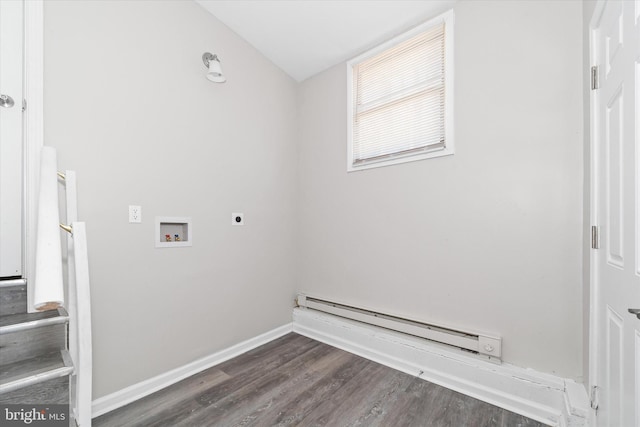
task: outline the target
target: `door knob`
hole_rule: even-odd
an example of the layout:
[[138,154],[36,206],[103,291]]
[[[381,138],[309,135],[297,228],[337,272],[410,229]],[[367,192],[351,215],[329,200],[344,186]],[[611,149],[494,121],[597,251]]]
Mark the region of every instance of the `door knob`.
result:
[[640,309],[634,309],[630,308],[628,309],[629,313],[634,314],[640,319]]
[[13,98],[7,95],[1,94],[0,97],[0,107],[9,108],[13,107],[15,104]]

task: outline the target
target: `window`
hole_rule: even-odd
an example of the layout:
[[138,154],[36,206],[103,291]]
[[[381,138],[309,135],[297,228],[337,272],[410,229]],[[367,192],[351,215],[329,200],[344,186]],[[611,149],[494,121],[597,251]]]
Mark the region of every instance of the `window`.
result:
[[348,146],[348,171],[352,171],[453,154],[453,80],[453,39],[453,11],[442,15],[348,62],[349,125]]

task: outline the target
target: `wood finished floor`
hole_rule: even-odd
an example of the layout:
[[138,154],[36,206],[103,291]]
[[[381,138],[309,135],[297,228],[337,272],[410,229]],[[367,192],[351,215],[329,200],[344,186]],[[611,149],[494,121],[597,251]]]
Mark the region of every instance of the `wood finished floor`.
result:
[[95,427],[152,426],[186,426],[193,427],[216,426],[408,426],[461,427],[470,426],[541,427],[540,423],[316,341],[297,334],[292,333],[191,377],[145,398],[95,419],[93,423]]

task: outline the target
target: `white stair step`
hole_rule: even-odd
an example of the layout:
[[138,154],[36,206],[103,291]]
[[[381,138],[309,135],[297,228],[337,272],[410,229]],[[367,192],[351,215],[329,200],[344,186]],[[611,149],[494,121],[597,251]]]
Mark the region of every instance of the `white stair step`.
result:
[[0,366],[0,395],[7,393],[29,386],[45,382],[57,378],[67,376],[73,373],[73,368],[69,354],[65,349],[61,351],[53,352],[40,356]]
[[14,279],[0,280],[0,288],[6,287],[17,286],[22,286],[26,285],[26,279],[18,278],[20,279]]
[[58,324],[64,323],[68,322],[69,318],[67,313],[64,309],[60,308],[59,309],[42,312],[14,314],[4,316],[0,316],[0,335],[2,335],[35,328]]
[[46,312],[14,314],[6,316],[0,316],[0,350],[1,355],[0,363],[9,364],[66,349],[67,328],[69,317],[64,309],[58,309]]

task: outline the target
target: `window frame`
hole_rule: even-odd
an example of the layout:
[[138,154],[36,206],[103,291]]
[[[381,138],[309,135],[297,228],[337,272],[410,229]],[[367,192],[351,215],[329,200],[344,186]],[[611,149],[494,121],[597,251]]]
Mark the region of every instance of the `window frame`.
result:
[[[433,158],[451,155],[455,154],[454,145],[453,113],[454,109],[453,101],[454,97],[454,17],[453,8],[371,49],[348,61],[346,65],[347,71],[347,172],[351,172]],[[430,151],[419,153],[411,153],[385,159],[374,160],[355,166],[353,162],[353,139],[354,111],[353,100],[353,74],[354,66],[403,42],[444,22],[444,44],[445,48],[444,57],[445,64],[444,79],[445,96],[444,101],[444,119],[445,149]]]

